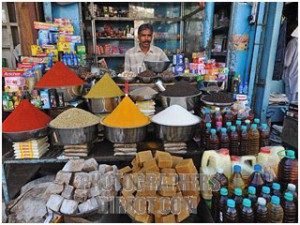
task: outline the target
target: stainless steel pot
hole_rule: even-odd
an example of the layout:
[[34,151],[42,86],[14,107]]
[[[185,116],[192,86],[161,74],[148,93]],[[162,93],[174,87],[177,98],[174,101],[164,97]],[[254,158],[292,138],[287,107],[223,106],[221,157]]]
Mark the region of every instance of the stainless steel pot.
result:
[[79,86],[60,87],[56,87],[55,90],[56,88],[57,93],[63,93],[64,101],[67,102],[72,101],[77,99],[77,97],[82,96],[83,89],[83,85],[79,85]]
[[169,66],[171,62],[169,61],[144,61],[144,63],[147,69],[156,73],[160,73],[166,70]]
[[194,109],[195,103],[196,105],[199,101],[199,97],[201,94],[200,92],[199,94],[190,96],[178,97],[173,97],[160,95],[160,97],[162,104],[163,107],[166,108],[172,105],[179,105],[188,110],[188,111],[192,111]]
[[118,97],[107,98],[103,98],[87,99],[88,104],[89,108],[94,114],[109,113],[113,111],[121,101],[121,96],[116,96]]
[[30,139],[38,139],[44,137],[48,135],[48,127],[44,127],[46,128],[42,128],[34,130],[27,131],[21,132],[3,132],[3,136],[9,140],[9,141],[14,142],[21,142],[26,141]]

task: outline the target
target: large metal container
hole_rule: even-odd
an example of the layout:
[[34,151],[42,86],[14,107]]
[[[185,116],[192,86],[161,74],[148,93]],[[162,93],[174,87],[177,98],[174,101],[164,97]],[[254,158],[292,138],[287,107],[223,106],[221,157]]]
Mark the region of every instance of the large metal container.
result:
[[160,73],[166,70],[169,66],[171,62],[169,61],[144,61],[145,65],[147,69],[156,73]]
[[150,123],[147,124],[143,126],[131,128],[122,128],[112,127],[105,125],[101,120],[101,123],[104,127],[104,134],[105,136],[110,142],[118,144],[133,143],[141,142],[142,141],[146,138],[147,128],[147,127]]
[[188,111],[192,111],[193,110],[195,105],[199,102],[199,97],[201,94],[200,92],[199,94],[190,96],[178,97],[173,97],[160,95],[160,97],[162,104],[163,107],[166,108],[172,105],[179,105],[188,110]]
[[117,96],[119,97],[105,98],[103,98],[87,99],[88,104],[89,108],[94,114],[109,113],[113,111],[121,101],[121,96]]
[[192,139],[195,133],[198,123],[193,125],[183,126],[172,126],[162,125],[154,123],[155,129],[155,133],[157,138],[161,139],[162,141],[173,142],[183,142],[188,141]]
[[56,143],[54,144],[63,145],[75,145],[89,143],[93,141],[97,138],[98,128],[98,123],[94,125],[80,128],[56,128],[49,125],[48,125],[51,129],[51,134],[53,138],[52,140]]
[[83,85],[79,85],[79,86],[60,87],[56,87],[55,90],[56,88],[57,93],[63,93],[64,101],[67,102],[75,100],[79,97],[82,96],[83,89]]
[[9,141],[14,142],[22,142],[26,141],[30,139],[38,139],[44,137],[48,135],[48,127],[44,127],[46,128],[42,128],[34,130],[27,131],[21,132],[3,132],[3,136],[9,140]]

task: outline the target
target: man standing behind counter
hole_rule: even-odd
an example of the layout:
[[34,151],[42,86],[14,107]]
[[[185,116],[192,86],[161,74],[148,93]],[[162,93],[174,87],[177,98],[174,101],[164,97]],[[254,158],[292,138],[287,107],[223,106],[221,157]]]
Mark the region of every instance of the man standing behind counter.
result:
[[152,45],[151,44],[153,37],[153,29],[152,25],[148,24],[142,24],[138,29],[138,33],[139,45],[132,48],[127,51],[125,55],[125,71],[131,71],[137,74],[146,70],[145,66],[144,61],[169,61],[169,60],[165,53],[159,48]]

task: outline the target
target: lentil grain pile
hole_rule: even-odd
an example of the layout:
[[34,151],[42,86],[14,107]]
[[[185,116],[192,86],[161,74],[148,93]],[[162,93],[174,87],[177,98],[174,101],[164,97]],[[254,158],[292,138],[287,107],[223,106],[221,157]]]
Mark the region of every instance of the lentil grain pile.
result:
[[122,128],[131,128],[136,127],[143,126],[149,123],[150,121],[149,117],[145,116],[134,103],[127,95],[114,110],[113,112],[104,118],[102,122],[104,124],[108,126]]
[[138,88],[130,92],[130,95],[142,96],[149,95],[153,95],[159,93],[153,89],[149,87],[140,87],[142,88]]
[[211,102],[220,103],[230,103],[234,101],[234,100],[231,93],[230,93],[218,92],[220,93],[216,93],[204,96],[203,99],[203,100]]
[[177,82],[173,85],[167,86],[166,90],[160,94],[163,96],[174,97],[180,97],[196,95],[200,93],[200,91],[198,90],[187,81],[182,80],[178,82]]
[[100,122],[100,119],[96,116],[91,113],[81,109],[75,108],[71,108],[58,115],[55,119],[50,122],[50,126],[57,128],[81,128],[94,125]]
[[156,77],[156,75],[153,71],[147,70],[144,71],[138,74],[139,77]]
[[122,96],[125,94],[122,91],[118,86],[107,73],[91,88],[91,89],[85,97],[86,98],[108,98]]

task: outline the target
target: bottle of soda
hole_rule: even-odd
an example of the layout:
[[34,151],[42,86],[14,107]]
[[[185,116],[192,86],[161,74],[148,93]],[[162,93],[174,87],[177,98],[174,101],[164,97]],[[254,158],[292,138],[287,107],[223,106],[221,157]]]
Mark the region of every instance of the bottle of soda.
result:
[[242,125],[241,120],[236,120],[235,124],[236,122],[236,129],[239,135],[241,132],[241,125],[242,127],[241,123]]
[[296,185],[298,184],[298,161],[295,157],[295,152],[291,150],[286,150],[286,154],[285,157],[280,160],[278,168],[278,179],[279,183],[281,183],[284,189],[286,188],[289,183],[292,183]]
[[257,200],[256,192],[256,188],[252,186],[249,186],[248,189],[248,194],[247,198],[251,200],[253,206],[256,202]]
[[268,210],[266,204],[266,200],[264,198],[260,197],[259,197],[257,202],[256,211],[255,209],[256,221],[254,222],[259,223],[267,223],[268,221]]
[[279,196],[277,197],[281,198],[281,194],[282,196],[281,191],[281,187],[279,183],[274,182],[272,185],[272,195]]
[[268,204],[271,200],[270,189],[271,188],[267,186],[263,186],[262,189],[262,191],[260,197],[264,197],[262,198],[266,199],[266,200]]
[[215,128],[217,124],[215,123],[219,122],[223,122],[223,117],[221,111],[220,113],[220,109],[221,108],[217,107],[215,108],[215,112],[214,112],[212,120],[213,120],[213,125]]
[[234,200],[230,199],[228,199],[227,202],[227,208],[224,218],[224,222],[227,223],[238,223],[238,213],[236,209],[235,202]]
[[296,221],[297,212],[297,208],[294,202],[293,194],[288,192],[286,193],[285,193],[284,197],[281,203],[281,205],[283,209],[284,214],[283,219],[283,223],[295,223]]
[[254,155],[258,154],[260,147],[259,149],[260,143],[260,138],[259,131],[257,129],[257,125],[252,123],[251,128],[249,132],[250,148],[248,151],[248,155]]
[[249,185],[253,186],[257,189],[256,190],[257,195],[260,195],[262,188],[264,184],[264,178],[262,174],[262,169],[261,165],[257,164],[255,164],[254,167],[254,171],[250,176],[248,179],[248,181]]
[[237,165],[234,165],[233,170],[234,168],[234,172],[230,178],[229,183],[229,192],[231,196],[234,192],[234,189],[237,188],[241,188],[239,189],[244,190],[245,184],[241,174],[241,166]]
[[272,196],[271,201],[272,202],[269,202],[267,206],[268,210],[268,223],[282,223],[283,221],[283,209],[280,204],[280,198],[277,196]]
[[245,198],[243,201],[243,206],[241,214],[240,221],[242,223],[253,223],[254,221],[254,214],[253,210],[251,206],[252,206],[252,204],[250,200],[250,199]]
[[205,149],[208,149],[208,140],[210,136],[211,124],[212,123],[206,123],[206,127],[203,138],[202,137],[203,143],[203,147],[204,145]]
[[239,188],[235,188],[234,192],[233,199],[234,200],[236,205],[236,209],[238,213],[238,215],[241,215],[241,213],[243,205],[243,199],[242,190]]
[[240,152],[240,138],[235,126],[231,126],[230,139],[230,155],[235,155],[239,156],[241,155]]
[[225,113],[224,116],[223,122],[226,124],[228,122],[234,123],[235,117],[235,116],[232,112],[230,108],[227,108]]
[[226,127],[228,135],[229,136],[230,136],[230,132],[231,130],[230,129],[232,125],[232,122],[228,121],[230,122],[226,122]]
[[209,132],[211,132],[210,136],[208,140],[208,150],[218,150],[220,147],[220,143],[219,138],[216,133],[216,130],[215,129],[211,129],[211,131]]
[[219,137],[220,138],[222,126],[222,122],[218,121],[216,124],[216,132]]
[[229,149],[229,137],[227,133],[227,129],[225,128],[221,128],[220,144],[220,148],[224,148]]
[[270,144],[270,131],[267,125],[268,124],[263,124],[261,125],[260,138],[260,147],[269,146]]
[[240,152],[241,156],[246,155],[248,154],[250,146],[249,134],[248,133],[247,128],[246,126],[242,126],[241,136],[240,141]]
[[224,222],[224,216],[226,212],[226,208],[228,197],[228,189],[226,188],[221,188],[220,193],[221,196],[219,202],[218,207],[219,205],[218,210],[218,218],[217,222],[222,222],[220,223]]

